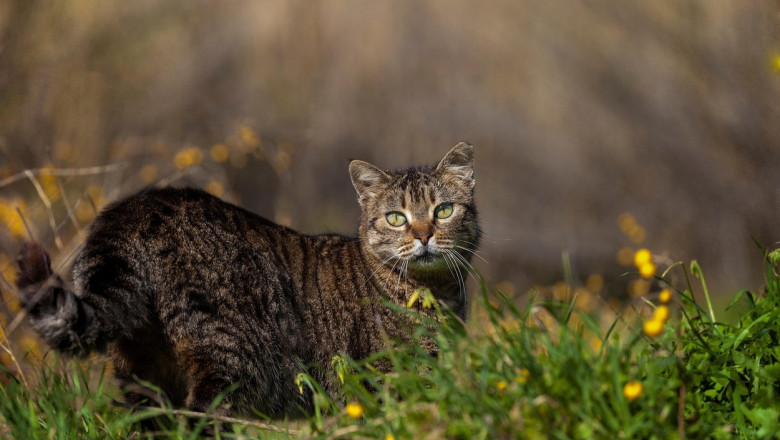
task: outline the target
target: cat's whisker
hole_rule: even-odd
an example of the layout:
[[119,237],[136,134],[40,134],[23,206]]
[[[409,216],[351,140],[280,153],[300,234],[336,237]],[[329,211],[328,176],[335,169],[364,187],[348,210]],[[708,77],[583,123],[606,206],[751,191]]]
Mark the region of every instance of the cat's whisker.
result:
[[[461,285],[463,288],[464,294],[466,290],[466,279],[463,275],[463,272],[457,271],[460,275]],[[456,252],[452,252],[452,258],[454,261],[458,259],[459,256],[462,260],[465,260],[461,255]],[[476,277],[475,279],[473,274],[466,266],[466,270],[473,279],[474,277],[474,281],[477,281]],[[466,262],[466,263],[469,267],[471,265]]]
[[465,303],[466,291],[465,281],[460,270],[458,266],[459,266],[455,258],[448,254],[453,251],[449,251],[443,255],[445,256],[445,260],[449,266],[451,260],[456,279],[457,279],[458,283],[460,296],[459,300]]
[[458,237],[458,239],[457,240],[461,242],[475,246],[475,247],[479,245],[478,244],[468,240],[461,238],[463,237]]
[[[390,281],[391,277],[395,272],[395,269],[398,264],[398,263],[403,261],[403,259],[399,257],[395,257],[397,258],[386,277],[384,278],[383,283],[385,287],[386,288],[390,287],[389,286],[388,282]],[[399,278],[400,276],[400,270],[399,272]]]
[[452,258],[452,257],[445,253],[443,256],[446,263],[450,272],[457,281],[458,283],[458,289],[459,297],[462,298],[463,296],[463,287],[462,278],[456,262]]
[[[398,277],[395,290],[398,291],[400,286],[402,275],[406,280],[406,271],[408,264],[409,260],[405,259],[404,259],[401,266]],[[406,289],[407,283],[404,283],[404,298],[408,297]]]
[[462,263],[469,274],[478,284],[479,281],[474,274],[476,271],[469,261],[462,255],[456,252],[452,251],[448,251],[450,254]]
[[454,247],[465,251],[480,259],[484,262],[489,264],[487,260],[483,257],[476,251],[472,249],[463,246],[455,245]]
[[469,245],[473,248],[470,249],[475,249],[479,247],[479,243],[476,243],[462,238],[458,238],[456,242]]
[[[369,283],[376,273],[384,267],[388,262],[394,258],[397,258],[393,255],[392,255],[380,263],[377,267],[369,276],[366,280],[362,287],[364,287]],[[395,265],[395,263],[391,269],[391,273]]]
[[[411,260],[406,260],[403,268],[404,276],[405,281],[408,281],[408,269],[409,261]],[[408,293],[407,289],[409,284],[408,285],[408,282],[404,284],[405,299],[406,298],[408,298]]]
[[[455,247],[459,247],[461,249],[466,250],[470,252],[487,263],[487,262],[476,250],[479,246],[479,244],[471,241],[460,238],[458,238],[454,244]],[[462,245],[469,245],[467,246],[460,246]]]
[[480,234],[480,241],[485,241],[493,243],[498,243],[502,244],[508,242],[514,241],[517,239],[511,238],[501,238],[492,236],[481,231]]

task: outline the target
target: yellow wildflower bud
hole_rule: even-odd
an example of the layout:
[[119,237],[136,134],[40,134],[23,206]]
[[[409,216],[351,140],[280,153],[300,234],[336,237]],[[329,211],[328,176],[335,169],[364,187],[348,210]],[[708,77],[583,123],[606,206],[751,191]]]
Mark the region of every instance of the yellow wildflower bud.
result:
[[407,308],[412,308],[419,298],[421,293],[420,289],[415,289],[410,297],[410,298],[407,303]]
[[656,275],[656,266],[651,262],[650,262],[642,264],[639,268],[639,272],[642,277],[646,279],[649,279]]
[[395,440],[395,439],[394,435],[390,434],[387,434],[385,438],[385,440]]
[[647,321],[646,320],[643,326],[643,330],[646,335],[650,337],[656,337],[660,335],[663,331],[664,326],[664,322],[655,319],[651,319]]
[[356,402],[351,402],[346,405],[346,412],[349,417],[354,419],[358,419],[363,416],[364,410],[361,404]]
[[503,381],[499,381],[496,385],[496,388],[500,391],[504,391],[507,387],[508,386],[507,382]]
[[594,336],[590,340],[591,347],[592,347],[594,351],[599,351],[602,345],[602,340],[599,338]]
[[665,288],[660,292],[659,296],[659,300],[662,304],[666,304],[670,302],[672,297],[672,294],[670,290]]
[[643,391],[643,386],[641,382],[637,381],[629,381],[624,385],[623,390],[623,394],[626,399],[630,401],[634,401],[640,397]]
[[670,314],[669,308],[664,305],[659,305],[655,310],[651,319],[665,323],[668,319]]
[[636,251],[634,255],[634,262],[635,266],[640,267],[648,263],[652,263],[652,254],[647,248],[643,248]]

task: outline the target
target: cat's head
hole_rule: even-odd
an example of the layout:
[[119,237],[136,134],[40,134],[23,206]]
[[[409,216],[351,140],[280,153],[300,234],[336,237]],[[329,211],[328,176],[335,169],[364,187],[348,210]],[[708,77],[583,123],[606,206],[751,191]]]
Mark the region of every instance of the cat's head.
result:
[[462,263],[461,257],[468,261],[478,245],[480,235],[474,201],[474,147],[462,141],[449,151],[437,165],[411,168],[394,172],[386,172],[366,162],[355,160],[351,162],[349,168],[352,182],[357,191],[362,212],[360,234],[365,249],[386,264],[394,265],[400,263],[414,270],[432,270]]

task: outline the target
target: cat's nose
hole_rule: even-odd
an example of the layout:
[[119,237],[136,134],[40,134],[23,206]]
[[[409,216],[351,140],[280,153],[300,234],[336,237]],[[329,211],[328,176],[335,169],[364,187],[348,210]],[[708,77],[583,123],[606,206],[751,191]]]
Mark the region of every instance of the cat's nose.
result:
[[432,228],[428,227],[416,227],[412,226],[412,234],[415,239],[419,239],[423,245],[427,245],[428,242],[433,233]]

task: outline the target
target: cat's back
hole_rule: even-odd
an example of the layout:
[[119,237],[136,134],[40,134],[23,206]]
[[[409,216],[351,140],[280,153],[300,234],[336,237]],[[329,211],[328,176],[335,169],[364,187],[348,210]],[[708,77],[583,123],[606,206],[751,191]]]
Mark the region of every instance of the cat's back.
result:
[[236,225],[243,228],[266,228],[282,233],[289,233],[290,231],[264,218],[222,200],[200,189],[167,187],[159,189],[147,189],[110,205],[99,214],[91,227],[88,240],[104,234],[123,234],[126,239],[137,237],[151,237],[158,234],[189,228],[197,228],[209,223],[213,226]]
[[[178,274],[180,278],[213,280],[221,274],[227,274],[249,266],[274,267],[266,264],[276,259],[278,244],[298,236],[295,232],[197,189],[170,188],[148,189],[110,205],[100,213],[91,227],[83,249],[74,264],[74,279],[77,283],[92,280],[138,280],[148,284],[160,278]],[[171,281],[179,281],[175,276]]]

